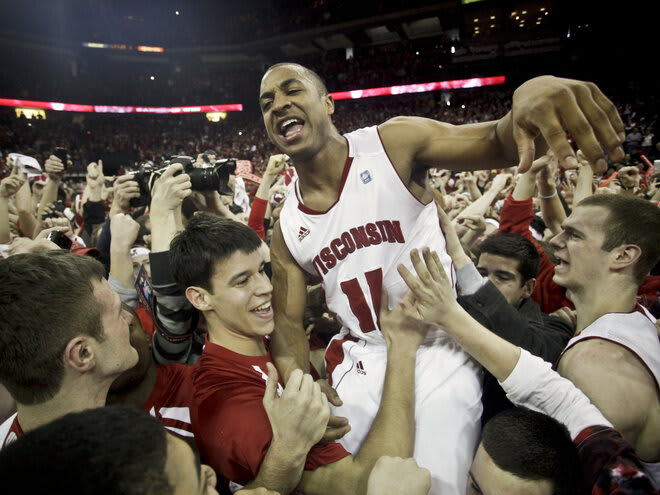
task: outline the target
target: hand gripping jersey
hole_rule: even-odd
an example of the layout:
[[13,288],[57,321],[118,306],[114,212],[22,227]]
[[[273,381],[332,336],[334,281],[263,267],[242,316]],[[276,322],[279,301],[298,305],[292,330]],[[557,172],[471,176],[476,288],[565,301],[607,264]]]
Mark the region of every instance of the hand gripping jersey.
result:
[[[386,345],[379,327],[380,296],[383,285],[387,288],[391,309],[409,289],[397,271],[397,264],[403,264],[414,274],[410,256],[411,249],[429,247],[437,252],[452,283],[455,279],[451,260],[447,253],[434,202],[423,204],[411,194],[390,161],[375,126],[345,135],[349,150],[337,202],[324,212],[313,211],[303,204],[297,179],[293,182],[280,218],[282,233],[290,253],[302,269],[322,278],[328,307],[337,317],[343,328],[332,340],[326,351],[326,367],[330,380],[344,403],[341,408],[333,408],[333,414],[348,417],[352,429],[340,442],[352,453],[358,451],[379,408],[386,366]],[[418,352],[415,383],[416,419],[415,458],[420,465],[430,470],[433,478],[431,493],[464,493],[467,474],[478,438],[481,409],[481,370],[444,330],[432,329]]]

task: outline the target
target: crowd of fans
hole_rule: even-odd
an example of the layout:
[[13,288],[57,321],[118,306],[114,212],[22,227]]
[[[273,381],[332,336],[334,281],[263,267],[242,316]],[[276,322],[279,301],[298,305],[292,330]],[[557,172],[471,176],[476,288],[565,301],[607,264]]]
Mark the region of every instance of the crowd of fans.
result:
[[[49,383],[53,391],[30,391],[24,376],[11,377],[10,365],[1,365],[0,380],[12,394],[2,393],[0,418],[9,420],[10,430],[1,430],[0,445],[16,459],[11,469],[29,471],[28,454],[21,451],[33,430],[57,439],[55,430],[76,431],[80,424],[140,424],[136,431],[162,435],[162,427],[128,411],[101,412],[106,402],[134,405],[156,416],[164,426],[190,440],[200,433],[189,413],[173,416],[172,410],[188,409],[193,369],[205,344],[205,294],[213,294],[209,273],[199,282],[193,273],[209,260],[185,258],[204,242],[220,246],[228,232],[255,248],[227,247],[248,254],[259,249],[267,262],[258,271],[270,271],[269,247],[274,225],[290,193],[296,167],[269,142],[262,120],[234,113],[221,123],[208,122],[198,115],[150,116],[49,114],[47,119],[23,119],[4,111],[0,121],[0,236],[1,318],[8,319],[17,290],[32,291],[38,284],[51,284],[26,306],[36,314],[24,323],[36,328],[53,320],[53,327],[81,326],[80,318],[56,318],[54,306],[86,297],[72,290],[71,299],[42,300],[63,280],[91,292],[108,306],[96,312],[118,311],[130,326],[130,341],[138,357],[102,342],[81,343],[65,357],[66,372],[46,370],[46,374],[64,376],[61,387]],[[580,201],[603,194],[660,204],[660,152],[654,106],[615,100],[626,128],[625,158],[617,163],[610,161],[606,172],[597,174],[580,152],[577,170],[562,169],[551,153],[536,160],[530,170],[519,174],[516,168],[467,172],[431,169],[425,181],[439,209],[441,223],[454,263],[475,264],[480,275],[491,280],[524,324],[555,332],[542,345],[518,343],[510,322],[498,334],[522,347],[533,377],[553,383],[543,390],[575,394],[573,385],[557,384],[532,362],[527,351],[555,364],[576,329],[576,309],[565,289],[552,282],[553,268],[567,261],[553,255],[558,244],[550,239],[565,235],[562,227]],[[468,90],[337,102],[334,123],[341,133],[377,124],[397,115],[416,115],[459,125],[495,120],[510,110],[511,91],[504,89]],[[584,415],[560,419],[569,431],[548,426],[546,437],[562,435],[578,444],[579,453],[565,453],[588,473],[559,493],[581,493],[576,484],[590,481],[596,493],[612,493],[600,470],[587,464],[588,425],[614,425],[634,447],[642,444],[628,438],[630,432],[589,404]],[[514,404],[522,404],[552,414],[520,392],[522,377],[502,373],[501,356],[480,355],[475,356],[489,370],[484,387],[484,424]],[[297,429],[321,432],[327,419],[320,401],[299,405],[298,412],[277,410],[277,374],[264,364],[261,371],[268,380],[264,422],[272,424],[273,444],[284,450],[278,421],[297,422]],[[399,459],[381,458],[374,467],[365,493],[427,493],[430,483],[416,464]],[[323,359],[324,347],[340,326],[325,305],[319,287],[310,283],[305,325],[310,341],[310,360],[319,379],[326,376]],[[153,486],[139,493],[167,493],[158,477],[173,470],[170,455],[177,448],[195,464],[189,447],[164,438],[144,446],[145,453],[122,452],[121,441],[108,436],[104,442],[138,465],[138,457],[154,456]],[[362,61],[326,58],[318,72],[335,76],[329,84],[369,87],[380,83],[365,57]],[[233,170],[225,183],[190,183],[183,171],[206,167],[225,157],[250,161],[256,178]],[[656,259],[652,268],[642,275],[636,300],[653,319],[660,317],[660,273]],[[626,442],[623,475],[638,479],[618,493],[658,493],[642,482],[644,467]],[[74,371],[86,377],[83,385],[94,389],[94,397],[72,411],[92,410],[59,420],[51,413],[71,399],[82,382],[72,378]],[[217,460],[217,452],[202,449],[202,460],[230,470],[216,474],[235,482],[243,474]],[[526,441],[543,443],[526,424],[525,412],[508,420]],[[158,176],[135,176],[147,161],[159,168],[174,155],[190,157],[190,162],[173,160]],[[18,369],[19,351],[9,351],[11,337],[1,336],[0,359]],[[399,78],[417,77],[415,58],[386,65],[406,68]],[[658,461],[657,430],[655,438],[642,446],[645,461]],[[486,429],[477,455],[496,457],[488,442],[497,435]],[[206,494],[217,482],[206,466],[197,469]],[[451,328],[452,334],[472,353],[471,337]],[[267,493],[249,478],[241,480],[246,492]],[[15,426],[16,403],[29,405],[19,427]],[[8,283],[12,272],[26,279],[23,288]],[[21,436],[27,439],[12,450],[8,432]],[[475,335],[487,342],[493,334],[475,326]],[[65,163],[53,154],[58,146],[69,151]],[[75,462],[89,454],[69,447]],[[64,475],[51,466],[48,482]],[[47,340],[39,341],[36,352],[46,354]],[[79,266],[63,250],[87,260]],[[474,318],[495,331],[498,323]],[[491,349],[505,349],[502,342],[493,340]],[[319,441],[322,433],[314,433],[308,447]],[[515,260],[508,272],[502,258]],[[324,9],[319,21],[335,15]],[[43,271],[61,272],[61,276],[43,276]],[[217,484],[219,490],[244,488]],[[168,457],[162,459],[163,443],[167,443]],[[86,355],[97,362],[89,366]]]

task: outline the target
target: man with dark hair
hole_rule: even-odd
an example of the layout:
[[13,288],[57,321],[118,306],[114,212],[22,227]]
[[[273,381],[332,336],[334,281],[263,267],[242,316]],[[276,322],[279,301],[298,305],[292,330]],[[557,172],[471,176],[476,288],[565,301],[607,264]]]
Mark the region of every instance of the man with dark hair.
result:
[[[510,342],[551,363],[556,361],[574,332],[574,326],[561,317],[543,313],[537,303],[531,299],[540,262],[540,256],[533,243],[519,234],[500,233],[489,236],[480,244],[476,269],[470,258],[466,255],[447,215],[439,208],[438,213],[442,230],[447,241],[447,250],[453,261],[456,271],[457,282],[461,289],[459,301],[468,312],[482,324]],[[499,412],[512,406],[497,381],[489,372],[484,376],[482,397],[483,411],[481,419],[483,425]]]
[[533,243],[522,236],[516,234],[500,233],[489,236],[479,245],[478,254],[477,269],[482,276],[487,277],[498,289],[512,306],[519,309],[527,302],[533,292],[540,262],[540,256]]
[[259,236],[245,224],[209,215],[197,215],[190,220],[185,229],[174,238],[170,247],[171,272],[193,306],[203,314],[207,328],[206,345],[193,373],[193,399],[191,415],[195,438],[202,457],[233,486],[263,486],[288,494],[295,488],[305,493],[350,494],[366,492],[369,474],[380,456],[411,457],[413,439],[416,352],[426,333],[426,325],[411,325],[400,317],[400,312],[383,310],[380,316],[387,345],[387,356],[381,356],[388,366],[383,387],[381,408],[360,451],[353,457],[338,443],[317,444],[326,430],[329,414],[327,399],[311,376],[296,369],[283,389],[271,360],[269,337],[274,327],[271,303],[273,288],[264,270],[265,261]]
[[483,428],[480,442],[469,473],[467,494],[492,493],[526,493],[519,490],[524,487],[531,493],[539,495],[581,495],[579,472],[576,468],[579,464],[578,452],[565,426],[554,419],[541,413],[521,408],[513,408],[502,412],[491,419]]
[[[519,161],[521,172],[530,167],[536,151],[546,145],[536,138],[542,136],[564,165],[577,161],[564,131],[568,131],[593,162],[605,169],[604,147],[614,159],[622,158],[623,126],[614,106],[593,84],[550,77],[536,78],[522,85],[514,92],[512,111],[497,121],[457,126],[419,117],[397,117],[379,125],[341,135],[333,124],[334,101],[316,74],[298,64],[278,64],[267,71],[261,81],[259,101],[266,130],[272,142],[293,161],[297,174],[271,241],[276,329],[272,341],[273,354],[286,382],[293,369],[308,370],[309,346],[302,324],[306,298],[307,275],[322,279],[329,309],[344,326],[326,350],[327,372],[342,401],[331,393],[335,413],[348,417],[352,428],[340,441],[350,452],[358,451],[380,404],[380,396],[372,392],[382,383],[384,344],[378,313],[382,286],[390,292],[394,304],[407,292],[393,271],[398,260],[406,260],[411,247],[429,246],[441,253],[447,273],[452,272],[431,194],[424,186],[428,169],[438,167],[462,170],[506,168]],[[433,493],[463,493],[467,468],[479,434],[481,384],[479,367],[440,329],[433,329],[419,352],[418,386],[425,391],[417,396],[415,459],[433,472]]]
[[566,288],[567,297],[575,304],[577,319],[576,332],[559,359],[557,370],[579,387],[633,446],[656,485],[660,486],[660,346],[654,317],[635,301],[639,285],[660,257],[660,209],[649,201],[626,195],[592,195],[581,201],[562,225],[562,232],[550,241],[559,262],[555,268],[554,282]]
[[0,262],[0,380],[17,402],[17,414],[7,419],[0,428],[0,448],[25,432],[47,423],[67,413],[104,405],[107,392],[113,380],[123,372],[136,364],[138,358],[136,350],[130,345],[128,326],[132,315],[122,309],[118,295],[112,291],[105,279],[103,266],[91,257],[72,254],[62,250],[34,254],[16,255]]

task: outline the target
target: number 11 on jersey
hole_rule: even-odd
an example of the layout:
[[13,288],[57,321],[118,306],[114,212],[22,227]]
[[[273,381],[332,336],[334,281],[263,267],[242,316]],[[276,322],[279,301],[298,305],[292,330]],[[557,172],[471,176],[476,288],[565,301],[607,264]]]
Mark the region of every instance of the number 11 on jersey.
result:
[[[362,332],[366,333],[380,328],[379,314],[383,277],[381,267],[364,273],[369,288],[370,296],[369,301],[361,287],[357,278],[344,281],[340,283],[341,288],[348,299],[351,310],[358,320]],[[372,318],[372,313],[376,315],[376,321]]]

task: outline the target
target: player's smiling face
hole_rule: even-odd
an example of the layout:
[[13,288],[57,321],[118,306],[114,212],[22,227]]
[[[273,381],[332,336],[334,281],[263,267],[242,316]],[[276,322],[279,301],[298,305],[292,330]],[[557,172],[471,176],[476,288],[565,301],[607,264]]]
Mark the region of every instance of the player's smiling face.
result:
[[230,257],[216,263],[215,269],[211,281],[211,290],[207,294],[209,304],[214,314],[212,321],[216,322],[224,337],[244,341],[269,335],[274,327],[274,317],[271,301],[273,288],[267,275],[264,270],[265,263],[261,250],[247,254],[241,251],[236,251]]
[[259,102],[266,129],[271,140],[280,150],[294,158],[298,157],[303,159],[316,153],[324,144],[326,134],[332,126],[330,116],[334,111],[334,104],[330,95],[324,94],[304,68],[293,65],[283,65],[270,70],[264,76],[261,83]]

